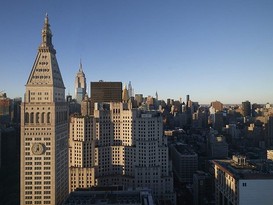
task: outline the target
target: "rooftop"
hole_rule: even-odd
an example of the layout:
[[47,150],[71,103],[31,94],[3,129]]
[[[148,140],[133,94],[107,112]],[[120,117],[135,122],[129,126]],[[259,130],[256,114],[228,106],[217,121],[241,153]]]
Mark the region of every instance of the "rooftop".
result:
[[239,163],[233,160],[229,159],[230,160],[215,160],[213,161],[216,166],[217,166],[225,172],[237,179],[273,179],[273,174],[269,172],[266,170],[261,169],[256,166],[255,163],[249,163],[245,162],[243,163]]
[[178,143],[174,145],[175,148],[180,154],[185,155],[196,155],[196,154],[188,145],[180,143]]
[[121,204],[142,205],[142,204],[153,205],[153,200],[151,195],[149,191],[147,190],[125,191],[121,190],[117,187],[116,186],[113,190],[110,186],[110,189],[104,188],[98,188],[98,190],[97,187],[94,189],[78,189],[70,194],[67,200],[65,201],[64,205],[83,204],[110,204],[115,205]]

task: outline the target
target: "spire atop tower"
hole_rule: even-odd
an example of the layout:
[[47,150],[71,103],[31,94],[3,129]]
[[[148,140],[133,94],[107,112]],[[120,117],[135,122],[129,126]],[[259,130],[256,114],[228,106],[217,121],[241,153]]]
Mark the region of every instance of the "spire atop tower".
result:
[[[65,89],[60,70],[57,62],[56,55],[55,57],[56,51],[52,43],[52,34],[50,28],[49,19],[47,13],[44,20],[44,24],[43,26],[41,36],[42,34],[42,41],[38,48],[38,52],[28,80],[26,85],[36,86],[40,86],[51,87],[51,86],[60,88]],[[51,99],[55,99],[55,96],[54,98]],[[41,99],[40,96],[39,99]],[[38,99],[37,97],[36,100]]]
[[126,84],[126,82],[122,91],[122,101],[124,102],[128,102],[129,98],[128,92]]
[[48,24],[49,19],[48,18],[48,13],[46,13],[45,18],[45,24]]
[[82,61],[80,57],[80,62],[79,69],[76,75],[75,80],[75,99],[76,99],[78,103],[82,103],[81,102],[84,98],[86,94],[86,80],[85,75],[83,71],[82,65]]
[[82,65],[82,60],[80,58],[80,63],[79,72],[83,72]]
[[48,14],[46,13],[45,17],[44,24],[42,31],[42,41],[40,46],[39,49],[48,49],[55,54],[56,52],[56,51],[53,46],[52,41],[52,33],[50,27]]
[[133,89],[131,83],[131,81],[129,81],[128,88],[128,93],[129,97],[133,97]]

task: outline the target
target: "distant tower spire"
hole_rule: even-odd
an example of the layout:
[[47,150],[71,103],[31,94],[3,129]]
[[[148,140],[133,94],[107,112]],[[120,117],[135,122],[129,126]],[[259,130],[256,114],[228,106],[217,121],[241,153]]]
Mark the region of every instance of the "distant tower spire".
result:
[[42,31],[42,40],[41,44],[39,48],[39,51],[43,52],[45,51],[49,51],[55,54],[56,54],[56,51],[53,46],[52,41],[52,36],[53,36],[50,28],[49,19],[47,12],[45,17],[44,24]]
[[80,58],[79,72],[78,70],[78,73],[76,74],[75,83],[75,97],[78,103],[81,103],[82,99],[83,100],[86,93],[86,80],[85,75],[82,68],[82,62]]
[[83,72],[82,65],[82,60],[80,58],[80,63],[79,72]]
[[129,81],[128,88],[128,92],[129,98],[133,97],[133,89],[131,83],[131,81]]
[[155,96],[156,94],[156,100],[158,100],[158,95],[157,90]]
[[122,93],[122,101],[124,102],[128,102],[129,98],[128,92],[126,84],[125,83]]

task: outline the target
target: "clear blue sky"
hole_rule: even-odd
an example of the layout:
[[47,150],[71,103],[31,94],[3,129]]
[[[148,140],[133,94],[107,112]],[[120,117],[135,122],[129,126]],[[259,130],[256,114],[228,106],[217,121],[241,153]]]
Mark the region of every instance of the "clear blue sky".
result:
[[258,103],[273,103],[273,0],[202,0],[198,1],[182,0],[173,1],[161,0],[90,0],[68,1],[46,0],[2,0],[0,8],[1,31],[0,38],[0,91],[4,89],[9,97],[23,96],[27,79],[33,65],[41,39],[41,31],[46,11],[48,13],[53,35],[53,43],[57,53],[57,57],[66,88],[66,93],[73,93],[74,80],[81,58],[88,83],[92,81],[120,81],[124,83],[131,81],[136,93],[154,96],[157,90],[160,99],[184,99],[188,93],[192,100],[201,103],[209,103],[214,100],[218,100],[224,103],[240,103],[246,100]]

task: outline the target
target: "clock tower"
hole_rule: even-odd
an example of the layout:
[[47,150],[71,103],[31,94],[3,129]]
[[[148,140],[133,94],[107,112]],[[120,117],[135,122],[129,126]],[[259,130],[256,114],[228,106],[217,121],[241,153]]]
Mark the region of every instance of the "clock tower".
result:
[[43,204],[58,205],[63,202],[68,193],[68,107],[65,101],[65,88],[56,57],[56,51],[52,43],[52,33],[50,29],[49,19],[46,15],[42,32],[42,40],[26,85],[26,89],[24,101],[21,105],[21,163],[20,167],[21,171],[20,184],[20,201],[22,205],[29,204]]

